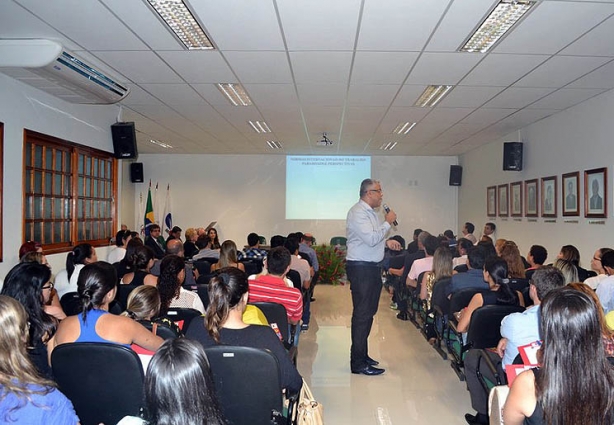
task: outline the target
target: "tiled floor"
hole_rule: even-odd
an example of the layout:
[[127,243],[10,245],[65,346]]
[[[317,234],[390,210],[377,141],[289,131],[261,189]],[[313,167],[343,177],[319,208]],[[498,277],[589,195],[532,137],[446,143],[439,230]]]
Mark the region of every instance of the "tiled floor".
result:
[[416,424],[465,424],[464,413],[473,412],[464,382],[460,382],[447,361],[441,358],[411,323],[396,319],[396,311],[389,309],[390,297],[382,291],[378,313],[375,318],[369,341],[369,353],[387,372],[380,376],[351,375],[349,367],[350,329],[352,307],[349,286],[318,285],[315,291],[316,302],[312,303],[312,317],[309,331],[300,335],[298,367],[301,374],[310,385],[316,399],[324,405],[325,424],[377,425]]

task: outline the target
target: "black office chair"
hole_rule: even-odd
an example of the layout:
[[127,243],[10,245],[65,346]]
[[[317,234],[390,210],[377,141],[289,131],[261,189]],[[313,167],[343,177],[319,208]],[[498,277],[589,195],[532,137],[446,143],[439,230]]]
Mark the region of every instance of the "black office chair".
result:
[[435,329],[436,339],[433,347],[442,358],[442,359],[447,360],[447,355],[442,346],[442,342],[444,342],[448,323],[447,324],[450,307],[450,301],[446,295],[446,290],[452,278],[443,278],[434,283],[431,299],[431,309],[433,316],[433,321]]
[[292,269],[291,268],[286,275],[287,278],[293,283],[293,287],[302,291],[302,283],[300,275],[298,271]]
[[115,299],[118,302],[124,312],[127,308],[127,301],[129,296],[131,292],[140,285],[136,285],[130,284],[126,285],[120,284],[118,287]]
[[259,236],[259,244],[262,245],[266,245],[267,243],[266,238],[263,236]]
[[186,332],[193,318],[203,316],[198,310],[190,308],[179,308],[171,307],[166,314],[167,318],[176,323],[183,321],[183,325],[179,326],[184,333]]
[[210,274],[211,263],[216,263],[218,261],[214,259],[208,260],[210,259],[197,259],[199,260],[194,260],[192,264],[194,269],[198,271],[199,275],[203,275]]
[[335,236],[330,239],[330,245],[333,246],[339,245],[343,247],[345,247],[347,244],[347,238],[343,236]]
[[276,357],[267,350],[263,350],[249,347],[231,346],[213,346],[205,349],[211,368],[217,395],[223,412],[229,424],[236,425],[257,425],[290,424],[294,406],[293,401],[285,417],[283,411],[283,399],[279,366]]
[[282,336],[284,345],[289,352],[290,356],[296,365],[297,350],[294,344],[294,335],[297,330],[297,326],[292,326],[292,331],[289,330],[288,325],[288,321],[286,308],[281,304],[270,302],[256,302],[251,304],[259,308],[262,312],[271,326],[275,324]]
[[51,362],[54,376],[60,390],[71,400],[82,425],[115,424],[126,415],[139,416],[142,405],[143,395],[143,383],[144,375],[140,359],[136,353],[129,348],[118,344],[85,342],[62,344],[55,348],[51,356]]
[[257,262],[252,259],[249,259],[245,258],[240,261],[244,266],[246,275],[248,276],[256,274],[260,273],[259,272],[259,267]]
[[175,339],[183,335],[183,331],[180,335],[175,334],[177,333],[167,325],[162,324],[158,323],[155,323],[155,333],[154,330],[154,323],[148,320],[137,321],[146,328],[151,331],[156,335],[164,339],[164,340],[171,339]]
[[79,296],[78,292],[68,292],[61,297],[60,302],[62,309],[67,316],[73,316],[78,314],[82,312],[82,303]]

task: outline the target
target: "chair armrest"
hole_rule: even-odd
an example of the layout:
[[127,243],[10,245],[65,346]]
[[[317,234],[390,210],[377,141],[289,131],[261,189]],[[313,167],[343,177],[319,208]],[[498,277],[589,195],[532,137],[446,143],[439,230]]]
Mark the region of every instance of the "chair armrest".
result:
[[492,373],[496,381],[496,385],[500,385],[507,384],[505,374],[503,377],[505,381],[504,383],[500,374],[496,366],[492,361],[492,359],[488,355],[484,349],[480,349],[480,355],[478,359],[478,365],[477,370],[480,370],[479,366],[482,359],[484,360],[485,364]]

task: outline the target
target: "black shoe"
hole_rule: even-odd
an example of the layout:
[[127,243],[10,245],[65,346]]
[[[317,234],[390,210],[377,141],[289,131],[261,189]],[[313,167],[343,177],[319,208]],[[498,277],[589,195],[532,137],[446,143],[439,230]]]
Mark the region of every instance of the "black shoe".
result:
[[409,320],[409,316],[407,312],[401,312],[397,314],[396,318],[403,321],[407,321]]
[[366,361],[368,366],[375,366],[379,365],[379,362],[367,356]]
[[384,373],[385,369],[373,367],[374,366],[367,366],[361,369],[354,370],[350,371],[354,374],[361,374],[369,376],[379,375]]
[[470,425],[488,425],[489,423],[489,417],[486,415],[478,413],[475,414],[477,415],[472,415],[468,413],[466,415],[465,413],[465,418],[466,422]]
[[315,298],[311,297],[310,300],[310,302],[314,302],[317,300]]

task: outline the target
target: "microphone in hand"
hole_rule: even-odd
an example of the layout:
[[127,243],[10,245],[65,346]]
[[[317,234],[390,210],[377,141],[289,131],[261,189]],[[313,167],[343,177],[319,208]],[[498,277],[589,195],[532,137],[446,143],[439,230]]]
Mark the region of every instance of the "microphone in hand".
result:
[[[391,209],[389,208],[387,204],[383,204],[383,207],[385,211],[387,214],[390,213]],[[393,226],[398,226],[398,223],[396,219],[392,222]]]

